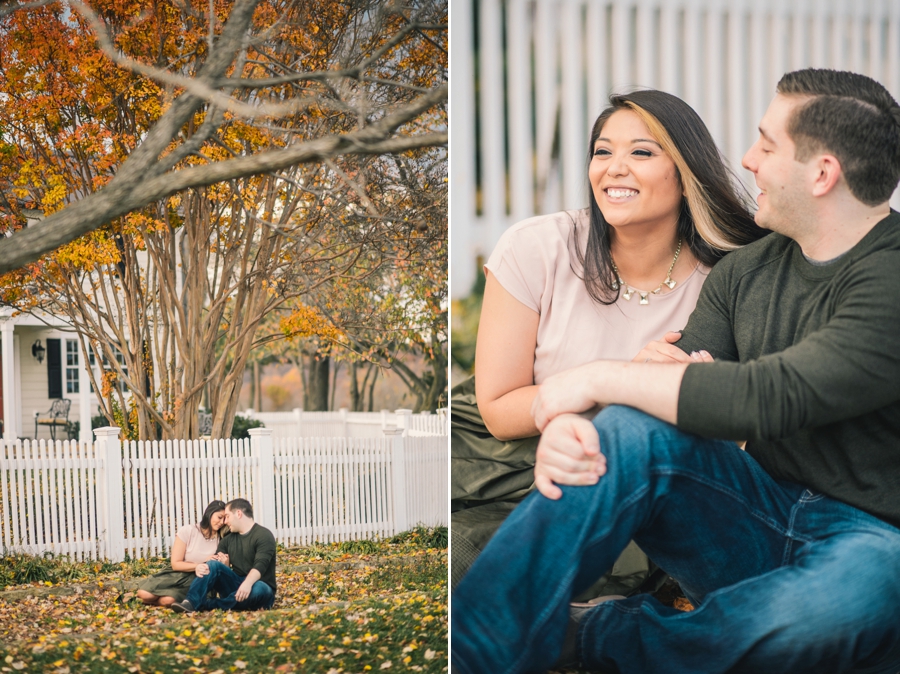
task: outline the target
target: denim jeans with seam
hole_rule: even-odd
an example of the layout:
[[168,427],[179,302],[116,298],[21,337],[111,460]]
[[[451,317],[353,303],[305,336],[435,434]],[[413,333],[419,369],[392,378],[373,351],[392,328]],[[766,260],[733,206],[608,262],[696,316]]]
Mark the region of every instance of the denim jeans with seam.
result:
[[[190,587],[187,596],[195,610],[210,610],[218,608],[225,610],[247,610],[268,609],[274,604],[275,594],[272,588],[266,583],[260,580],[256,581],[252,586],[250,594],[245,600],[238,602],[235,595],[245,576],[241,576],[236,573],[228,566],[217,561],[208,562],[209,571],[207,575],[195,578]],[[215,591],[220,596],[212,598],[208,596],[210,591]]]
[[564,487],[562,499],[552,501],[535,492],[518,507],[493,538],[452,595],[452,670],[454,674],[542,672],[558,659],[568,622],[570,599],[608,568],[631,538],[679,583],[696,610],[681,613],[646,594],[601,604],[583,616],[576,637],[578,656],[585,667],[606,672],[642,673],[787,672],[894,674],[900,671],[900,530],[875,517],[796,484],[776,480],[735,443],[699,438],[633,409],[612,405],[594,419],[608,471],[593,487]]

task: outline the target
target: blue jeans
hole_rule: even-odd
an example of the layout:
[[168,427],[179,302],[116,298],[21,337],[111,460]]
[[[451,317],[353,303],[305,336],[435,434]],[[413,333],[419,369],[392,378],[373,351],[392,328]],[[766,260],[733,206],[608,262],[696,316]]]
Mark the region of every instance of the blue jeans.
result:
[[[272,588],[266,583],[260,580],[253,584],[250,594],[244,601],[238,602],[234,595],[245,578],[238,575],[227,566],[217,561],[209,561],[209,574],[194,579],[187,594],[187,599],[196,610],[210,610],[218,608],[225,610],[247,610],[268,609],[274,604],[275,594]],[[214,598],[208,598],[209,591],[216,591],[220,597]]]
[[627,407],[608,407],[594,419],[608,468],[595,487],[564,487],[562,499],[554,502],[534,492],[513,512],[460,583],[452,598],[452,661],[454,674],[542,672],[558,659],[568,623],[568,601],[608,569],[631,538],[678,582],[696,609],[681,613],[644,594],[602,604],[583,615],[577,634],[577,652],[586,668],[625,673],[800,672],[900,672],[900,530],[871,515],[795,484],[773,480],[752,458],[731,442],[704,440]]

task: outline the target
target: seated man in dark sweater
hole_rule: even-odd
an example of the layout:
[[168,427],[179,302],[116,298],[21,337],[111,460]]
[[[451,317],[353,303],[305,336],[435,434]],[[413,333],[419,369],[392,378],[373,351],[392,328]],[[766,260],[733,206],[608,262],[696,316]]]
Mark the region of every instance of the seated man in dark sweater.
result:
[[[230,529],[230,533],[221,539],[217,549],[217,559],[197,566],[196,571],[197,578],[193,582],[184,601],[172,605],[172,609],[178,612],[218,609],[251,610],[271,608],[275,600],[276,584],[276,542],[271,531],[254,522],[252,505],[246,499],[235,499],[226,504],[225,523]],[[212,590],[219,595],[215,599],[208,596]]]
[[[899,672],[900,666],[900,217],[887,203],[900,178],[900,106],[879,83],[857,74],[807,69],[785,75],[759,127],[760,137],[742,160],[759,187],[757,222],[775,233],[726,256],[711,272],[681,339],[645,348],[641,362],[598,362],[559,374],[542,384],[532,412],[542,433],[534,476],[538,489],[513,512],[453,594],[453,674],[543,671],[553,664],[627,673],[766,672]],[[696,608],[687,614],[664,606],[648,594],[608,600],[586,609],[569,608],[570,599],[608,569],[631,538],[679,583]],[[610,404],[591,422],[577,413]],[[733,442],[747,440],[746,452]]]

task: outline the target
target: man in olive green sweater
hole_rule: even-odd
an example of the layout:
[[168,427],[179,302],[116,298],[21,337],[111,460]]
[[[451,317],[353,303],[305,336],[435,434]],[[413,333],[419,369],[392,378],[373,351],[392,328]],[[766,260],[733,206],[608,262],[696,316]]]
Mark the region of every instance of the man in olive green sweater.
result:
[[[808,69],[785,75],[743,162],[759,186],[757,223],[775,233],[725,257],[711,272],[683,335],[649,345],[635,362],[598,362],[549,378],[541,387],[532,412],[542,433],[535,471],[536,493],[519,506],[457,588],[453,598],[453,669],[454,673],[542,671],[554,663],[618,672],[899,672],[900,661],[900,216],[887,203],[900,178],[900,107],[882,86],[863,75]],[[696,610],[680,613],[645,595],[602,602],[588,610],[569,610],[568,601],[591,579],[604,572],[631,538],[680,584]],[[599,405],[611,405],[590,421],[578,414]],[[733,442],[747,440],[745,452]]]
[[[193,582],[184,601],[171,605],[174,611],[184,613],[218,608],[226,610],[251,610],[271,608],[275,600],[276,584],[276,542],[271,531],[254,522],[252,505],[246,499],[235,499],[226,504],[226,523],[231,532],[220,540],[217,550],[216,559],[197,566],[196,571],[197,578]],[[210,591],[217,593],[218,597],[209,598]]]

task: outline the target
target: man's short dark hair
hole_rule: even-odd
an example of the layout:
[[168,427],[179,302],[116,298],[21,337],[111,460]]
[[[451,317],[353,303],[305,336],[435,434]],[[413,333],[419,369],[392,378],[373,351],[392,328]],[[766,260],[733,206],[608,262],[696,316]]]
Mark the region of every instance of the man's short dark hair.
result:
[[777,86],[778,94],[809,96],[813,98],[794,111],[788,125],[788,132],[796,146],[795,158],[804,163],[816,152],[832,153],[840,163],[851,193],[860,201],[871,206],[883,203],[890,198],[900,179],[900,107],[884,86],[866,76],[850,72],[821,69],[805,69],[784,74]]
[[241,498],[237,498],[232,500],[227,504],[227,508],[231,511],[239,510],[243,512],[244,516],[253,519],[253,511],[252,506],[248,500]]

